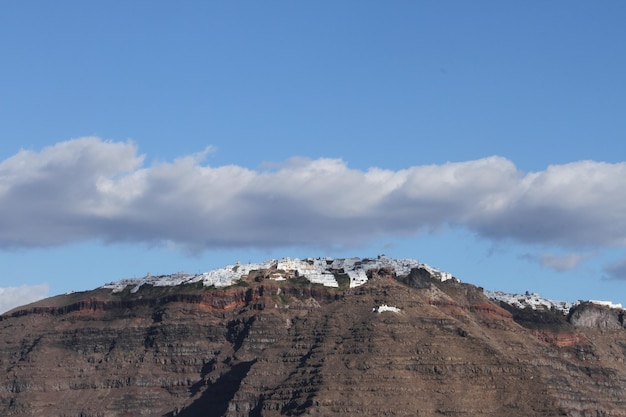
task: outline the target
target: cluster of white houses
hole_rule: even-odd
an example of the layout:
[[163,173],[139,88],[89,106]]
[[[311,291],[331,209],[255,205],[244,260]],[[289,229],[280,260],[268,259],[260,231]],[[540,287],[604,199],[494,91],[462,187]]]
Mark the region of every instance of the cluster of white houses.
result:
[[282,280],[294,277],[304,277],[312,283],[319,284],[330,287],[338,287],[339,285],[335,277],[336,272],[341,271],[348,276],[350,289],[364,284],[368,280],[367,270],[390,267],[397,275],[406,275],[410,273],[411,269],[420,267],[428,270],[433,276],[442,281],[452,279],[452,274],[440,271],[411,259],[393,259],[382,255],[375,258],[309,258],[302,260],[295,258],[286,258],[259,263],[237,264],[224,267],[200,274],[194,274],[178,273],[169,275],[153,276],[149,274],[142,278],[134,279],[127,279],[107,284],[102,287],[112,289],[113,292],[119,292],[132,285],[131,292],[136,292],[142,285],[163,286],[171,286],[201,282],[206,286],[224,287],[234,284],[241,279],[248,277],[251,272],[265,270],[272,271],[269,279]]

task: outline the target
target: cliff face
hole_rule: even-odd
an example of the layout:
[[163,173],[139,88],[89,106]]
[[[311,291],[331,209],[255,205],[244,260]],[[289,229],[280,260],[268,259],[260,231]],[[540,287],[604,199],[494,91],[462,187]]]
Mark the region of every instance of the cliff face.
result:
[[431,280],[420,270],[399,278],[387,270],[371,272],[369,281],[360,287],[343,290],[315,286],[301,279],[282,281],[258,280],[219,290],[187,285],[167,288],[143,286],[134,294],[127,290],[115,294],[103,289],[52,298],[3,315],[0,321],[0,365],[4,370],[0,387],[0,416],[209,416],[250,417],[292,415],[337,416],[358,414],[369,416],[626,416],[626,334],[618,312],[603,307],[580,305],[566,318],[554,312],[530,312],[492,303],[477,287],[456,282]]

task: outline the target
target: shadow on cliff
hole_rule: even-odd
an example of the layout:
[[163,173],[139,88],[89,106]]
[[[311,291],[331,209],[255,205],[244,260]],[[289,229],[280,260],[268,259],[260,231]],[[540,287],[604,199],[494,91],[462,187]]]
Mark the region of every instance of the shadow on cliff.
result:
[[166,417],[220,417],[226,414],[230,402],[239,388],[242,381],[246,376],[256,360],[246,362],[242,362],[235,365],[226,373],[221,376],[214,383],[210,384],[197,400],[190,405],[179,412],[171,412],[163,416]]

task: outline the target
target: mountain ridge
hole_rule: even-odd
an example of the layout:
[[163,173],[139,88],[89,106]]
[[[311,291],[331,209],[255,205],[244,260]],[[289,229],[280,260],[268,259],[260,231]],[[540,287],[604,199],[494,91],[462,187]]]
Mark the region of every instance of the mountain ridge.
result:
[[[290,415],[344,416],[350,414],[402,416],[626,416],[626,335],[622,310],[586,301],[570,307],[568,312],[534,302],[534,309],[491,298],[481,289],[418,262],[377,257],[358,260],[274,260],[258,268],[228,267],[240,277],[226,285],[205,285],[210,274],[162,276],[112,283],[90,291],[60,295],[15,309],[0,316],[0,365],[6,370],[0,385],[0,414],[9,416],[206,416],[251,417]],[[299,264],[313,265],[322,261],[332,272],[336,285],[327,277],[312,283],[301,270],[317,274],[322,272]],[[363,273],[367,279],[354,286]]]
[[[189,283],[202,282],[204,286],[222,287],[232,285],[253,271],[276,269],[276,279],[280,279],[291,274],[307,278],[313,283],[319,283],[325,286],[338,287],[331,279],[320,278],[321,275],[332,275],[342,269],[350,278],[350,289],[359,286],[367,281],[367,269],[372,268],[391,267],[397,275],[408,274],[412,268],[424,268],[432,275],[443,281],[450,279],[458,279],[449,273],[413,259],[403,258],[389,258],[384,255],[378,255],[377,257],[355,258],[306,258],[302,260],[294,258],[271,259],[263,262],[243,264],[238,263],[219,268],[200,274],[187,274],[183,272],[156,276],[147,275],[141,278],[125,279],[103,285],[101,288],[110,288],[114,291],[122,291],[127,285],[132,285],[135,292],[141,285],[152,285],[163,286],[178,285],[185,282]],[[495,290],[484,291],[489,298],[511,304],[521,308],[528,307],[534,309],[541,307],[558,309],[567,314],[570,308],[584,301],[607,306],[613,308],[621,309],[623,305],[601,300],[578,300],[574,302],[562,301],[544,298],[537,293],[527,293],[523,294],[511,293]]]
[[[246,280],[250,274],[260,271],[274,271],[267,278],[278,280],[302,277],[314,284],[339,288],[335,275],[346,274],[350,280],[349,288],[353,288],[364,284],[367,280],[367,269],[390,267],[398,275],[408,274],[412,268],[422,268],[441,281],[452,279],[461,281],[450,273],[413,259],[405,258],[389,258],[382,254],[375,257],[329,258],[290,258],[272,259],[261,262],[243,264],[239,262],[202,273],[192,274],[181,272],[153,276],[149,273],[139,278],[128,278],[110,282],[94,289],[111,289],[113,293],[120,292],[131,285],[131,293],[135,293],[143,285],[162,287],[175,286],[185,284],[201,284],[205,287],[222,288],[235,285],[241,280]],[[584,302],[591,303],[617,309],[623,309],[622,305],[604,300],[591,300],[563,301],[545,298],[536,293],[508,293],[497,290],[484,290],[485,294],[492,300],[513,305],[519,308],[544,308],[561,310],[566,316],[572,307]],[[18,306],[0,315],[20,309],[24,306]]]

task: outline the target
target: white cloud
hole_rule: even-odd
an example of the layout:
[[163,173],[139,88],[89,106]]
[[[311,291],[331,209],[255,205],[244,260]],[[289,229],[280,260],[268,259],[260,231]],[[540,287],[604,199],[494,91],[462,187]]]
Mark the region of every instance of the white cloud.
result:
[[24,285],[17,287],[8,287],[0,288],[0,314],[1,314],[19,306],[28,304],[44,298],[48,296],[49,288],[47,284],[40,284],[38,285]]
[[[266,169],[254,170],[234,165],[211,167],[202,163],[203,156],[211,150],[148,166],[133,143],[103,141],[97,138],[82,138],[60,143],[39,152],[23,151],[0,163],[0,247],[44,246],[95,238],[109,242],[128,241],[177,244],[192,249],[235,246],[275,247],[283,245],[348,246],[384,236],[405,236],[436,229],[443,225],[464,227],[487,238],[557,245],[561,247],[585,247],[622,246],[626,244],[626,164],[586,161],[549,167],[542,172],[522,173],[509,159],[490,157],[472,161],[412,167],[396,171],[373,167],[366,171],[351,169],[340,159],[293,159]],[[543,260],[547,266],[566,268],[580,260],[555,258]]]
[[623,214],[626,208],[626,195],[623,191],[626,187],[626,163],[611,164],[591,161],[581,161],[558,166],[550,166],[547,170],[522,176],[509,191],[505,199],[506,205],[497,210],[477,213],[465,224],[483,235],[494,238],[511,238],[522,241],[538,243],[548,242],[568,247],[601,246],[623,246],[626,242],[626,218]]

